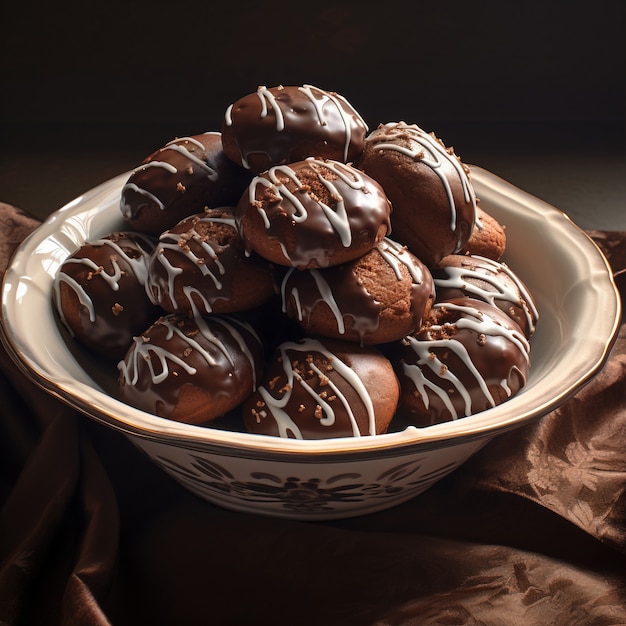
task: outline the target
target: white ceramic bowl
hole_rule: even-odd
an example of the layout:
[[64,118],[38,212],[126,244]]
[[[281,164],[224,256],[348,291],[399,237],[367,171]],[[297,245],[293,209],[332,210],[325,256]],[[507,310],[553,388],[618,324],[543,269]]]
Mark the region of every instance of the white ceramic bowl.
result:
[[120,190],[128,176],[127,172],[93,189],[56,212],[19,247],[4,278],[2,298],[2,340],[15,361],[37,384],[93,419],[122,432],[167,472],[197,495],[226,508],[298,519],[321,520],[359,515],[385,509],[412,498],[461,465],[495,435],[516,428],[556,408],[577,391],[601,369],[616,334],[621,314],[619,296],[606,260],[592,240],[559,211],[482,169],[472,166],[472,180],[482,207],[507,226],[508,244],[505,261],[522,278],[536,299],[540,316],[531,351],[532,366],[527,386],[508,402],[473,416],[442,424],[371,437],[307,441],[276,438],[182,424],[154,416],[123,404],[115,396],[117,371],[106,371],[66,338],[55,317],[51,298],[54,276],[64,259],[87,240],[124,228],[118,207]]

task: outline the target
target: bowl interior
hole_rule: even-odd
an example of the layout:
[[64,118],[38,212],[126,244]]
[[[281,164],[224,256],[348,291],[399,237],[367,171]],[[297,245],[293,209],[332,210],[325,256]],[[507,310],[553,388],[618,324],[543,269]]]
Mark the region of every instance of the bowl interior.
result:
[[468,418],[420,429],[412,428],[375,437],[333,439],[320,441],[294,441],[182,424],[153,416],[125,405],[115,398],[116,372],[69,340],[55,317],[51,297],[54,277],[63,260],[86,240],[124,228],[118,207],[120,190],[128,176],[127,172],[93,189],[56,212],[19,247],[4,278],[2,301],[2,340],[17,364],[38,384],[84,413],[117,429],[136,436],[206,445],[305,454],[358,452],[408,446],[447,446],[451,440],[469,440],[516,427],[558,406],[592,377],[604,363],[620,322],[620,300],[606,260],[591,239],[558,210],[477,167],[472,167],[472,180],[482,207],[507,227],[507,249],[504,261],[519,275],[534,296],[540,316],[531,351],[531,370],[527,386],[508,402]]

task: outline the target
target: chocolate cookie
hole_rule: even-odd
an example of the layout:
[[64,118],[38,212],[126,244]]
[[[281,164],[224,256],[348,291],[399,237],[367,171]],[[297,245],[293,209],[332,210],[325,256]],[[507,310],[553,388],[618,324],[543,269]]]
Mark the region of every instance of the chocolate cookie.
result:
[[297,439],[320,439],[381,434],[386,431],[395,411],[399,395],[399,385],[391,364],[376,347],[361,347],[350,342],[306,338],[299,342],[286,342],[280,345],[268,365],[265,376],[256,391],[243,404],[243,417],[248,432]]
[[256,92],[243,97],[228,107],[222,129],[224,151],[236,163],[258,174],[273,166],[286,164],[312,157],[335,160],[347,163],[356,159],[362,153],[367,126],[361,117],[345,98],[338,94],[309,85],[297,86],[259,87]]
[[352,341],[362,344],[378,344],[399,339],[417,330],[428,313],[435,294],[433,280],[428,268],[404,247],[385,237],[374,249],[353,261],[321,270],[304,270],[290,269],[283,280],[281,290],[283,301],[283,310],[292,318],[297,319],[307,333]]
[[124,402],[147,412],[181,422],[201,424],[221,416],[241,403],[255,389],[262,366],[262,347],[256,332],[247,324],[231,316],[208,316],[168,315],[161,318],[135,338],[124,359],[118,364],[120,397]]
[[393,206],[392,231],[394,239],[404,244],[427,265],[435,264],[444,256],[458,252],[470,238],[476,218],[476,200],[467,169],[456,155],[432,134],[427,133],[417,126],[400,122],[381,125],[367,137],[363,154],[358,164],[361,169],[380,183]]
[[449,255],[431,270],[434,279],[438,302],[460,297],[470,297],[484,301],[499,308],[520,326],[526,337],[530,338],[534,333],[539,314],[533,298],[529,290],[520,278],[504,263],[487,258],[474,255]]
[[121,358],[132,342],[133,336],[140,332],[158,316],[158,309],[152,305],[145,291],[150,255],[155,242],[149,237],[129,232],[115,232],[104,237],[87,242],[63,262],[55,278],[54,289],[54,303],[62,321],[74,338],[95,353],[113,359]]
[[275,276],[271,264],[257,255],[246,255],[243,243],[237,231],[233,206],[206,210],[202,213],[187,217],[161,235],[150,260],[147,288],[151,299],[166,311],[172,313],[194,312],[202,314],[239,312],[259,306],[269,300],[277,291]]
[[417,426],[426,426],[469,416],[493,407],[507,400],[526,385],[529,369],[529,345],[520,327],[498,308],[482,301],[466,298],[460,298],[434,304],[427,322],[419,332],[407,337],[397,344],[398,353],[393,359],[397,369],[402,389],[398,412],[408,421]]
[[364,173],[348,165],[334,161],[309,158],[289,165],[275,166],[253,179],[237,206],[236,215],[238,226],[247,248],[275,263],[300,269],[328,267],[349,261],[369,251],[389,232],[391,205],[379,184]]
[[174,139],[145,159],[142,165],[132,172],[121,192],[120,210],[129,227],[136,231],[157,235],[176,224],[185,217],[202,211],[207,207],[211,208],[226,205],[235,205],[251,178],[249,172],[233,163],[223,152],[221,134],[216,131]]

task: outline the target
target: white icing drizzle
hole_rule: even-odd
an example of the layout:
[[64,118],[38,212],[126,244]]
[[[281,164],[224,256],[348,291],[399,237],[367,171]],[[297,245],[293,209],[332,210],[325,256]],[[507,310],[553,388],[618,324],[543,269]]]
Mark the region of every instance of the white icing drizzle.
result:
[[[125,360],[119,362],[118,367],[127,385],[136,385],[139,379],[140,371],[139,365],[143,361],[149,369],[152,384],[158,384],[166,380],[170,374],[169,361],[179,366],[189,375],[195,375],[198,371],[186,361],[162,346],[158,346],[150,342],[149,337],[134,337],[132,348]],[[195,314],[193,319],[200,334],[210,345],[206,348],[192,336],[179,328],[175,322],[180,318],[171,315],[161,318],[158,322],[167,328],[166,341],[171,340],[175,334],[193,350],[200,354],[209,367],[215,366],[218,362],[214,352],[221,353],[232,367],[236,366],[227,348],[211,329],[208,320],[199,315]],[[212,316],[210,321],[220,325],[228,331],[250,363],[255,378],[254,358],[244,338],[236,327],[236,324],[250,332],[260,342],[255,331],[246,323],[233,319],[228,319],[224,316]],[[160,367],[155,369],[155,357]]]
[[84,289],[76,280],[64,273],[59,272],[56,277],[54,284],[54,296],[56,307],[62,321],[70,333],[71,337],[75,335],[72,329],[68,324],[61,304],[60,286],[61,282],[68,284],[74,291],[81,306],[83,306],[87,309],[89,316],[89,322],[94,323],[96,319],[95,312],[95,308],[93,302]]
[[424,341],[412,337],[405,338],[410,344],[414,352],[419,356],[415,365],[403,364],[403,371],[412,381],[419,393],[427,409],[429,405],[428,389],[435,393],[443,402],[454,420],[460,417],[451,401],[448,393],[444,387],[430,381],[424,376],[421,367],[427,367],[442,380],[452,384],[464,401],[464,414],[468,417],[471,413],[471,398],[469,390],[462,383],[431,351],[435,348],[442,348],[453,351],[464,363],[477,382],[485,398],[491,406],[495,406],[495,402],[484,379],[471,360],[466,349],[460,342],[448,339]]
[[[450,414],[453,420],[460,417],[451,400],[447,389],[452,385],[463,400],[465,417],[471,415],[473,411],[470,391],[454,373],[438,358],[433,350],[439,348],[451,351],[461,360],[474,379],[488,404],[493,407],[496,403],[484,378],[473,363],[465,346],[454,338],[426,340],[409,336],[404,339],[418,357],[416,364],[403,363],[403,372],[413,382],[427,410],[429,405],[428,389],[439,397]],[[498,324],[475,308],[446,302],[434,304],[433,308],[444,308],[461,311],[464,315],[453,324],[459,329],[467,328],[479,334],[504,336],[520,350],[528,363],[530,346],[522,333]],[[439,380],[443,381],[441,385],[429,380],[423,373],[422,368],[428,368]],[[509,397],[512,393],[507,380],[503,379],[499,384]],[[434,325],[429,328],[435,333],[445,327],[441,325]],[[514,368],[522,376],[520,368]]]
[[209,326],[209,319],[213,322],[218,323],[227,330],[231,337],[235,340],[241,351],[246,357],[251,367],[253,379],[253,388],[256,388],[256,375],[255,360],[248,344],[239,329],[242,329],[250,333],[260,347],[261,341],[253,327],[247,323],[234,317],[220,316],[212,316],[208,318],[203,317],[199,312],[193,301],[191,301],[193,314],[195,322],[203,336],[209,340],[225,357],[234,369],[235,363],[230,353],[226,347],[216,336],[211,330]]
[[502,379],[500,382],[500,386],[505,392],[507,396],[507,397],[511,397],[512,393],[512,391],[508,383],[508,379]]
[[[324,277],[323,273],[315,269],[307,270],[314,280],[319,293],[324,302],[326,303],[336,319],[338,332],[341,334],[345,334],[345,326],[342,314],[333,295],[332,289]],[[291,267],[286,274],[281,285],[282,307],[283,312],[286,312],[287,305],[286,286],[290,276],[295,271],[301,271]],[[303,312],[297,287],[293,287],[290,293],[294,300],[297,312],[297,318],[301,323],[303,320]]]
[[[495,300],[502,300],[518,306],[523,309],[530,335],[534,333],[539,314],[529,291],[516,274],[505,264],[477,255],[473,255],[473,257],[482,264],[476,269],[471,268],[472,263],[471,259],[463,262],[463,267],[445,267],[440,269],[446,274],[445,278],[434,278],[435,287],[440,289],[449,288],[460,289],[495,306]],[[506,274],[518,289],[506,286],[498,277],[499,272]],[[469,279],[479,280],[487,283],[493,287],[493,291],[481,287],[469,281]]]
[[[215,181],[219,178],[219,174],[217,170],[209,165],[207,161],[206,147],[200,141],[193,137],[186,136],[186,137],[177,138],[169,142],[157,151],[161,153],[169,150],[178,152],[205,171],[209,180]],[[169,162],[155,159],[153,159],[134,168],[129,179],[123,187],[121,191],[122,202],[121,203],[121,210],[124,217],[128,219],[132,218],[132,206],[124,201],[125,193],[129,190],[134,191],[144,196],[150,201],[158,206],[162,210],[166,209],[164,203],[154,194],[139,185],[131,179],[134,174],[144,171],[150,168],[161,168],[173,175],[178,173],[178,169]],[[190,143],[201,149],[204,159],[199,158],[183,144]],[[215,132],[208,132],[204,135],[209,135],[220,134]]]
[[[368,434],[376,435],[375,416],[372,401],[363,383],[356,373],[336,356],[324,347],[319,341],[312,339],[305,339],[302,343],[286,342],[279,346],[281,360],[287,380],[284,394],[279,398],[274,397],[263,385],[259,386],[258,391],[269,409],[276,423],[281,437],[288,437],[290,432],[296,439],[304,439],[301,430],[285,410],[286,406],[290,400],[294,389],[294,381],[300,384],[305,391],[315,400],[322,412],[321,424],[330,427],[335,423],[336,417],[335,412],[329,403],[307,384],[293,368],[291,360],[286,352],[292,350],[302,353],[320,353],[331,362],[333,368],[357,393],[367,411],[369,428]],[[346,397],[337,386],[329,380],[328,385],[341,403],[347,414],[350,421],[353,436],[360,436],[358,425],[351,407]],[[311,362],[306,365],[320,376],[327,377],[327,374],[321,371]],[[267,411],[262,414],[267,416]]]
[[271,91],[266,86],[260,86],[257,90],[257,95],[260,99],[262,108],[260,116],[262,118],[266,117],[268,112],[268,103],[275,113],[276,121],[276,130],[281,132],[284,128],[284,117],[281,109]]
[[[343,160],[347,162],[352,136],[352,129],[351,118],[356,118],[367,131],[367,125],[362,117],[357,113],[343,96],[326,91],[309,84],[296,88],[309,99],[315,110],[320,126],[327,126],[328,122],[324,110],[328,103],[332,103],[339,114],[344,127],[344,137]],[[286,129],[284,113],[272,91],[265,86],[258,86],[256,93],[261,103],[260,118],[266,118],[270,109],[275,113],[276,122],[276,131],[281,132]],[[225,117],[226,126],[232,126],[233,122],[232,113],[234,104],[227,106]]]
[[[87,309],[90,323],[96,323],[96,312],[94,303],[83,286],[63,270],[63,266],[70,264],[83,265],[106,282],[112,291],[118,291],[120,279],[126,274],[119,266],[118,257],[124,259],[130,266],[137,280],[141,285],[145,285],[148,279],[148,268],[147,255],[140,255],[135,258],[131,257],[112,239],[102,238],[88,242],[84,245],[101,246],[107,246],[113,249],[113,253],[109,259],[113,270],[111,274],[107,273],[103,267],[96,264],[91,258],[71,256],[66,259],[55,277],[54,286],[54,297],[57,309],[62,321],[73,337],[75,335],[67,323],[61,304],[60,284],[64,283],[70,286],[74,292],[80,304]],[[149,250],[152,246],[151,240],[139,234],[133,235],[143,241]]]
[[227,108],[225,114],[225,122],[227,126],[231,126],[232,124],[232,110],[234,105],[230,104]]
[[[175,255],[183,253],[199,270],[203,276],[209,276],[215,286],[218,290],[223,287],[218,275],[211,271],[206,263],[189,248],[183,251],[179,242],[183,242],[187,239],[178,234],[167,233],[167,237],[175,241],[159,244],[159,250],[155,257],[165,268],[168,278],[168,290],[170,294],[174,294],[174,282],[177,275],[183,274],[183,269],[172,264],[168,255],[164,254],[164,250],[171,250]],[[195,237],[194,238],[211,259],[214,259],[219,275],[225,275],[225,268],[217,256],[213,248],[207,242],[203,242]],[[177,308],[177,303],[172,299],[173,305]],[[158,285],[154,285],[154,289],[158,289]]]
[[[122,202],[121,209],[123,216],[129,220],[132,216],[132,206],[124,201],[125,194],[127,190],[132,190],[142,195],[155,204],[162,210],[166,209],[164,203],[154,194],[133,182],[129,179],[123,187],[121,193]],[[175,175],[178,171],[176,167],[167,162],[154,160],[143,164],[137,167],[132,171],[131,176],[138,172],[151,168],[161,168]]]
[[[169,230],[162,233],[159,239],[159,245],[154,256],[165,269],[167,276],[167,289],[169,294],[175,294],[175,278],[183,273],[183,269],[179,266],[173,265],[165,250],[172,251],[174,258],[179,255],[183,255],[198,268],[202,275],[210,278],[217,290],[221,290],[224,286],[219,276],[225,276],[226,270],[215,249],[208,240],[197,231],[194,224],[189,230],[182,233],[175,233]],[[153,273],[148,276],[147,290],[151,300],[157,305],[163,297],[159,283]],[[192,293],[200,297],[206,308],[206,312],[212,312],[212,307],[200,291],[189,286],[183,287],[183,293],[189,302],[193,303],[191,296]],[[199,218],[198,222],[208,222],[226,224],[236,230],[236,225],[234,217],[207,217]],[[192,240],[202,249],[206,256],[198,257],[187,243]],[[217,269],[217,273],[213,272],[205,261],[207,257],[212,260]],[[174,297],[169,298],[174,309],[179,309],[179,303]]]
[[[344,126],[344,136],[345,134],[343,157],[344,162],[348,160],[349,149],[352,137],[351,116],[347,111],[352,109],[347,100],[338,94],[333,94],[318,88],[307,84],[298,88],[300,92],[304,93],[310,100],[317,112],[319,124],[326,127],[327,121],[323,111],[326,103],[331,102],[334,104],[340,116]],[[357,114],[355,115],[367,130],[367,126],[364,120]]]
[[[148,253],[133,257],[129,256],[117,242],[111,239],[101,238],[91,242],[92,245],[105,245],[110,247],[131,266],[134,274],[140,284],[145,285],[148,279],[149,266],[148,259]],[[153,243],[150,238],[139,233],[133,233],[133,238],[143,241],[146,251],[151,251],[153,247]]]
[[[195,303],[194,298],[199,299],[202,303],[206,312],[211,314],[212,310],[212,307],[210,303],[201,291],[189,285],[185,285],[182,290],[185,297],[193,308],[195,307]],[[178,308],[177,302],[171,302],[175,308]]]
[[[149,369],[152,384],[159,384],[169,377],[169,370],[168,361],[175,363],[183,369],[187,374],[192,375],[196,374],[196,369],[190,365],[183,359],[165,348],[152,344],[141,336],[133,338],[132,350],[126,359],[119,362],[118,367],[127,385],[136,385],[139,379],[140,369],[139,364],[143,361]],[[167,339],[171,339],[175,333],[189,343],[190,347],[199,347],[201,354],[208,355],[207,361],[210,366],[214,364],[213,358],[191,338],[186,336],[167,319],[163,318],[160,323],[167,327]],[[155,356],[160,366],[159,372],[155,368]]]
[[[458,319],[454,324],[457,328],[462,329],[466,328],[472,330],[478,334],[482,334],[494,336],[502,336],[506,338],[516,346],[529,362],[530,345],[527,339],[521,331],[506,327],[493,321],[489,316],[470,306],[460,305],[448,302],[437,303],[431,308],[445,308],[449,310],[456,310],[462,312],[463,316]],[[441,328],[433,325],[431,329],[436,329]]]
[[[171,150],[178,152],[189,160],[197,165],[207,173],[207,177],[211,180],[214,181],[218,179],[218,171],[207,164],[207,155],[205,146],[195,138],[187,136],[173,140],[160,149],[160,152]],[[198,157],[183,144],[188,143],[196,146],[204,157],[204,159]]]
[[414,283],[421,284],[424,279],[424,273],[422,268],[415,261],[406,247],[386,237],[382,241],[377,244],[378,251],[388,264],[393,268],[398,280],[402,280],[401,266],[406,267],[410,274]]
[[[290,179],[300,190],[304,185],[299,179],[293,169],[286,165],[272,166],[264,175],[256,176],[252,181],[248,188],[249,202],[252,206],[257,206],[256,195],[256,189],[259,184],[272,190],[282,201],[287,200],[293,206],[293,211],[290,216],[293,221],[297,222],[301,222],[305,220],[307,216],[306,209],[294,193],[288,190],[284,183],[282,183],[278,177],[278,173]],[[257,210],[263,219],[266,229],[270,228],[271,224],[264,209],[259,206]]]
[[[341,181],[353,189],[360,190],[365,187],[365,180],[356,170],[338,162],[322,161],[311,157],[306,160],[312,170],[316,172],[320,181],[328,190],[337,203],[335,210],[319,200],[317,202],[338,235],[343,246],[350,247],[352,240],[352,235],[343,197],[339,192],[336,186],[322,175],[322,170],[328,170],[338,177]],[[289,179],[298,189],[302,189],[304,185],[292,168],[286,165],[279,165],[271,168],[262,175],[255,177],[249,186],[248,194],[250,204],[256,207],[263,220],[266,229],[270,229],[271,223],[266,211],[260,206],[256,199],[256,187],[261,185],[269,189],[280,198],[281,203],[291,205],[290,218],[297,223],[304,222],[308,216],[306,208],[297,195],[289,190],[279,178],[279,174]]]
[[[315,108],[318,118],[318,123],[322,126],[327,126],[327,121],[323,112],[324,104],[330,100],[330,94],[327,94],[326,92],[311,85],[306,84],[303,86],[298,88],[298,90],[307,96]],[[320,97],[319,99],[314,96],[313,89]]]
[[[418,266],[406,247],[386,237],[375,246],[383,258],[393,270],[398,281],[404,279],[401,269],[402,265],[407,268],[415,284],[421,284],[425,278],[422,269]],[[313,279],[321,300],[325,302],[335,318],[339,334],[345,334],[345,325],[343,315],[335,298],[331,287],[325,278],[324,272],[316,269],[306,270]],[[292,273],[301,271],[292,267],[286,273],[281,284],[282,310],[286,314],[288,300],[287,293],[287,286]],[[293,286],[290,291],[290,296],[293,300],[296,310],[297,319],[302,323],[304,314],[298,288]]]
[[318,178],[327,189],[332,197],[337,200],[336,209],[333,209],[321,201],[318,202],[325,214],[337,233],[339,234],[341,242],[344,247],[350,247],[352,240],[352,235],[344,200],[337,188],[331,181],[322,176],[317,168],[324,168],[330,171],[336,175],[346,184],[355,190],[362,189],[365,185],[364,179],[357,175],[350,175],[350,171],[342,164],[336,162],[322,161],[309,157],[307,161],[312,169],[318,173]]
[[[419,160],[430,168],[439,177],[448,199],[451,215],[451,230],[455,231],[457,227],[457,213],[456,206],[450,185],[442,168],[443,164],[447,162],[453,166],[459,178],[462,187],[465,203],[471,203],[476,210],[475,197],[468,177],[458,159],[449,153],[444,146],[431,135],[414,124],[408,125],[402,122],[398,123],[391,122],[382,126],[388,141],[374,145],[374,150],[395,150],[415,160]],[[408,135],[419,146],[413,149],[391,142],[404,138]],[[370,142],[379,141],[379,136],[376,131],[365,140]]]
[[[121,193],[123,199],[127,190],[132,190],[144,196],[158,206],[161,210],[165,210],[165,206],[161,200],[156,196],[132,182],[127,182],[124,186]],[[132,206],[122,200],[121,209],[123,216],[128,219],[132,217]]]
[[[114,291],[119,291],[119,282],[124,274],[122,271],[116,258],[112,257],[110,260],[113,270],[113,274],[108,274],[104,269],[104,267],[97,264],[91,259],[87,257],[81,258],[77,258],[71,257],[66,260],[64,264],[74,264],[83,265],[90,269],[95,274],[99,275],[109,286]],[[64,280],[67,275],[65,272],[61,271],[59,274],[59,280]]]
[[[163,266],[166,270],[168,279],[168,285],[167,290],[169,294],[174,294],[174,281],[176,276],[182,273],[183,269],[172,265],[166,255],[157,252],[154,256]],[[159,283],[153,279],[152,275],[150,275],[147,285],[147,292],[153,304],[157,304],[162,300],[163,296]],[[171,298],[172,305],[177,308],[177,303],[174,298]]]
[[154,168],[161,168],[167,170],[169,173],[174,174],[178,172],[178,169],[173,165],[165,161],[156,160],[152,160],[138,166],[132,170],[132,173],[143,171],[147,169]]

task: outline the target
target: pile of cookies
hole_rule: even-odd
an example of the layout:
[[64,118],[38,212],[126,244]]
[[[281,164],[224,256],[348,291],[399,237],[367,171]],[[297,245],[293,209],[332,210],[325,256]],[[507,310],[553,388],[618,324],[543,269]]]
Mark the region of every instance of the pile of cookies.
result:
[[242,429],[252,433],[307,439],[381,434],[410,424],[420,426],[466,417],[504,402],[525,386],[530,366],[530,342],[538,316],[531,293],[502,259],[506,246],[505,227],[478,206],[467,166],[433,134],[405,122],[382,123],[372,132],[354,107],[341,95],[308,85],[261,87],[227,107],[221,130],[175,139],[153,153],[131,173],[121,191],[120,211],[129,229],[84,244],[62,264],[55,281],[54,300],[60,319],[75,339],[118,369],[120,399],[136,407],[169,419],[210,426],[236,413]]

